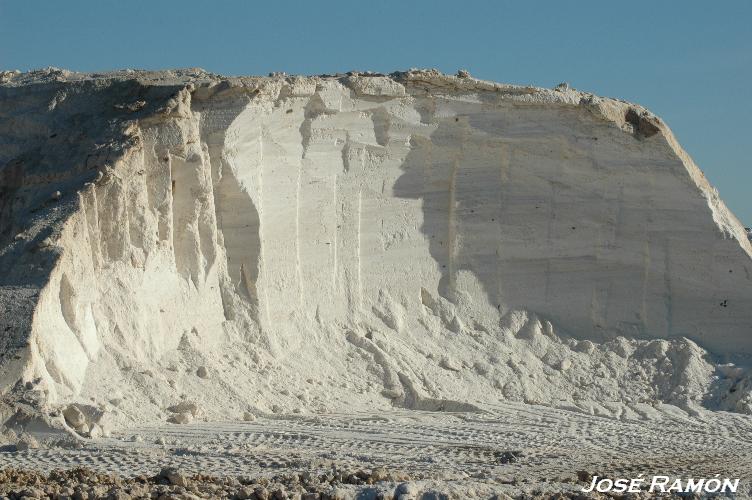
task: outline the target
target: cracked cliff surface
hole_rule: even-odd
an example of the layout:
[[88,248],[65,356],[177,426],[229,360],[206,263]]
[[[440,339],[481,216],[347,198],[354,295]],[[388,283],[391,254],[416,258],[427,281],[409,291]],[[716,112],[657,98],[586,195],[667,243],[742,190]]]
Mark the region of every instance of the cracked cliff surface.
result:
[[[73,401],[97,409],[116,426],[165,419],[179,402],[197,405],[192,417],[237,417],[246,412],[311,412],[395,406],[427,410],[471,410],[501,400],[525,401],[603,414],[646,413],[657,401],[687,407],[752,411],[746,355],[752,354],[752,249],[744,230],[659,118],[638,106],[561,87],[553,90],[497,84],[425,71],[309,77],[227,78],[196,70],[86,74],[47,70],[23,74],[0,73],[0,388],[9,402],[24,401],[50,421],[69,426],[56,410]],[[11,407],[5,418],[20,420]]]

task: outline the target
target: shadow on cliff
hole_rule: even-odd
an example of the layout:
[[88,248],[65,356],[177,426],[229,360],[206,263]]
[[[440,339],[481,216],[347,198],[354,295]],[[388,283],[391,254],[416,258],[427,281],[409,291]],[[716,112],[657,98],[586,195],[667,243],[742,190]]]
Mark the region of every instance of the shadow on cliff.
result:
[[500,210],[500,170],[498,160],[482,152],[487,141],[500,141],[498,137],[480,135],[464,118],[445,118],[429,137],[415,135],[411,136],[411,149],[401,167],[403,173],[396,181],[393,187],[394,196],[401,198],[422,200],[423,222],[420,229],[428,242],[430,254],[439,267],[441,274],[438,291],[441,296],[452,302],[457,302],[457,280],[459,271],[472,271],[486,292],[489,301],[496,309],[501,309],[497,251],[499,230],[498,217]]

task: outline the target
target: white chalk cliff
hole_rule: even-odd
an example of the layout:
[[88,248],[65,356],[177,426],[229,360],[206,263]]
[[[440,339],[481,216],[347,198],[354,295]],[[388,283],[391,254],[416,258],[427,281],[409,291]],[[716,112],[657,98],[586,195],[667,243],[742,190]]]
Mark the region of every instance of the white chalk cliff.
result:
[[166,419],[176,403],[195,402],[204,418],[237,417],[246,412],[319,412],[396,406],[428,410],[471,410],[509,399],[604,414],[645,414],[657,404],[751,412],[752,384],[744,363],[752,351],[752,248],[744,230],[659,118],[639,106],[561,87],[552,90],[499,84],[427,71],[306,77],[225,78],[198,70],[81,74],[52,70],[0,74],[0,387],[7,403],[5,422],[19,422],[37,410],[53,421],[63,406],[75,401],[99,409],[119,425]]

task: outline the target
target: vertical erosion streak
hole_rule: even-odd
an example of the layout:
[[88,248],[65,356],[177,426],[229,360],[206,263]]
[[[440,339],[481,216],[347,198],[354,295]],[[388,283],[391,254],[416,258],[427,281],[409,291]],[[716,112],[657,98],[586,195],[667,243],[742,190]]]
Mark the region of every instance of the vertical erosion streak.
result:
[[80,193],[82,210],[86,225],[88,242],[90,247],[92,265],[94,270],[99,270],[102,266],[101,236],[99,231],[98,208],[97,196],[95,187],[91,185]]
[[[339,225],[335,224],[334,232],[333,251],[332,285],[332,290],[336,292],[337,286],[338,264],[338,255],[339,233]],[[335,212],[335,220],[339,220],[336,215],[337,199],[337,186],[338,176],[335,174],[332,181],[333,191],[333,205]]]
[[206,281],[210,271],[216,262],[217,234],[216,208],[214,205],[214,199],[213,195],[214,191],[210,159],[207,149],[202,148],[200,159],[199,184],[202,192],[199,197],[200,201],[197,225],[199,241],[199,248],[202,258],[203,273],[202,281]]
[[300,249],[301,245],[300,228],[301,185],[301,180],[303,163],[302,159],[305,155],[305,148],[298,166],[296,184],[296,202],[295,225],[295,253],[296,279],[298,283],[298,300],[301,311],[303,307],[303,302],[304,286],[302,277]]
[[[361,212],[362,208],[361,187],[358,183],[359,174],[362,170],[362,157],[358,154],[355,161],[350,161],[350,170],[336,175],[335,196],[337,200],[337,215],[338,237],[336,242],[338,247],[337,266],[335,281],[336,289],[343,291],[345,299],[344,307],[346,308],[349,320],[355,318],[361,307],[361,234]],[[355,147],[349,149],[358,153]]]
[[504,218],[504,190],[508,181],[510,165],[510,157],[509,146],[505,143],[501,143],[500,148],[499,183],[497,191],[498,195],[497,203],[498,209],[496,216],[496,228],[497,233],[496,240],[496,301],[494,305],[502,316],[507,311],[502,311],[504,300],[503,268],[504,264],[503,233],[502,226]]
[[358,189],[358,202],[357,225],[357,286],[356,290],[357,294],[356,298],[358,310],[362,310],[362,295],[363,297],[362,288],[362,259],[361,250],[362,246],[361,242],[362,238],[362,189]]
[[59,293],[59,300],[62,316],[70,330],[75,334],[78,334],[78,323],[76,315],[76,292],[66,273],[63,273],[60,280]]
[[[259,164],[258,187],[258,204],[259,216],[260,262],[262,263],[265,261],[264,232],[265,227],[263,221],[264,209],[264,153],[264,132],[261,128],[258,139],[259,143]],[[266,316],[266,324],[270,326],[271,322],[270,302],[269,300],[267,287],[263,286],[264,302],[264,309]]]
[[643,227],[644,229],[644,233],[643,240],[644,240],[642,260],[643,267],[642,280],[642,290],[641,311],[640,318],[642,331],[644,332],[648,331],[649,319],[647,298],[649,289],[651,264],[651,233],[650,229],[651,217],[648,217],[648,219]]
[[456,283],[456,275],[457,235],[456,194],[456,181],[459,164],[459,159],[454,159],[452,165],[449,187],[448,216],[447,241],[448,253],[448,290],[453,296],[455,291]]
[[673,329],[673,299],[671,275],[670,242],[665,238],[664,243],[664,291],[666,315],[666,337],[671,336]]
[[237,290],[254,305],[258,304],[257,282],[259,271],[260,259],[259,214],[249,194],[242,189],[240,184],[229,165],[222,162],[221,176],[216,185],[215,205],[219,229],[222,231],[229,275]]
[[199,227],[200,208],[202,191],[199,183],[200,159],[197,154],[189,152],[187,157],[183,158],[176,155],[171,155],[172,201],[173,225],[173,248],[177,272],[198,287],[203,278],[201,249]]
[[[557,208],[556,210],[557,200],[557,187],[555,183],[550,182],[551,192],[549,206],[549,214],[547,226],[546,248],[551,249],[554,245],[554,229],[556,222]],[[544,283],[544,303],[549,305],[549,295],[551,276],[551,252],[546,251]],[[591,308],[591,322],[595,325],[594,312]],[[592,292],[595,295],[597,286],[593,285]]]
[[166,146],[157,146],[154,142],[150,141],[143,156],[145,169],[145,177],[146,199],[148,203],[148,211],[155,215],[156,221],[154,244],[171,241],[172,221],[171,169],[169,152]]
[[105,217],[99,217],[98,220],[100,225],[99,230],[105,243],[103,249],[106,261],[113,262],[123,260],[130,246],[126,204],[126,195],[122,180],[111,173],[109,179],[97,187],[101,194],[97,199],[98,204],[97,209],[100,215],[105,213]]
[[[152,227],[152,218],[150,212],[151,203],[144,170],[140,170],[137,175],[131,177],[126,184],[126,200],[127,205],[126,212],[128,223],[130,243],[133,247],[142,249],[146,255],[150,253],[154,246],[154,241],[152,236],[156,231],[156,227]],[[138,165],[146,165],[146,155],[142,149],[139,153]]]

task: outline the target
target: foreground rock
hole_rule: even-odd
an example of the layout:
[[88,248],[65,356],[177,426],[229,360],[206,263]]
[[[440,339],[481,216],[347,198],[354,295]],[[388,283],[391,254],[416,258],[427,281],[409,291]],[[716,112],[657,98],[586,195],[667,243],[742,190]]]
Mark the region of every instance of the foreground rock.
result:
[[[561,500],[572,499],[584,500],[593,499],[624,498],[617,494],[588,494],[568,490],[557,493],[479,494],[472,490],[447,493],[421,482],[411,482],[406,474],[364,470],[338,471],[316,475],[310,473],[290,474],[254,478],[240,477],[218,477],[199,474],[187,476],[174,469],[168,468],[153,476],[121,477],[117,475],[96,473],[83,467],[64,471],[56,471],[47,475],[16,469],[0,469],[0,499],[18,500],[40,498],[60,499],[117,500],[142,499],[183,499],[208,498],[242,500],[350,500],[366,498],[376,500],[427,500],[457,498],[473,498],[534,500],[555,499]],[[635,500],[652,498],[646,494],[635,493],[628,497]],[[669,500],[688,497],[667,494],[660,497]],[[582,479],[576,489],[588,483]]]
[[45,475],[34,472],[14,469],[0,470],[0,498],[18,499],[25,498],[77,498],[119,500],[135,498],[218,498],[266,500],[303,499],[310,500],[347,499],[356,498],[358,490],[371,492],[368,498],[392,498],[394,489],[405,488],[407,475],[383,471],[373,472],[364,470],[350,471],[333,470],[322,474],[303,473],[251,478],[239,477],[219,477],[199,474],[187,475],[175,468],[166,468],[154,476],[138,476],[134,478],[125,478],[112,474],[101,474],[82,468],[55,472]]

